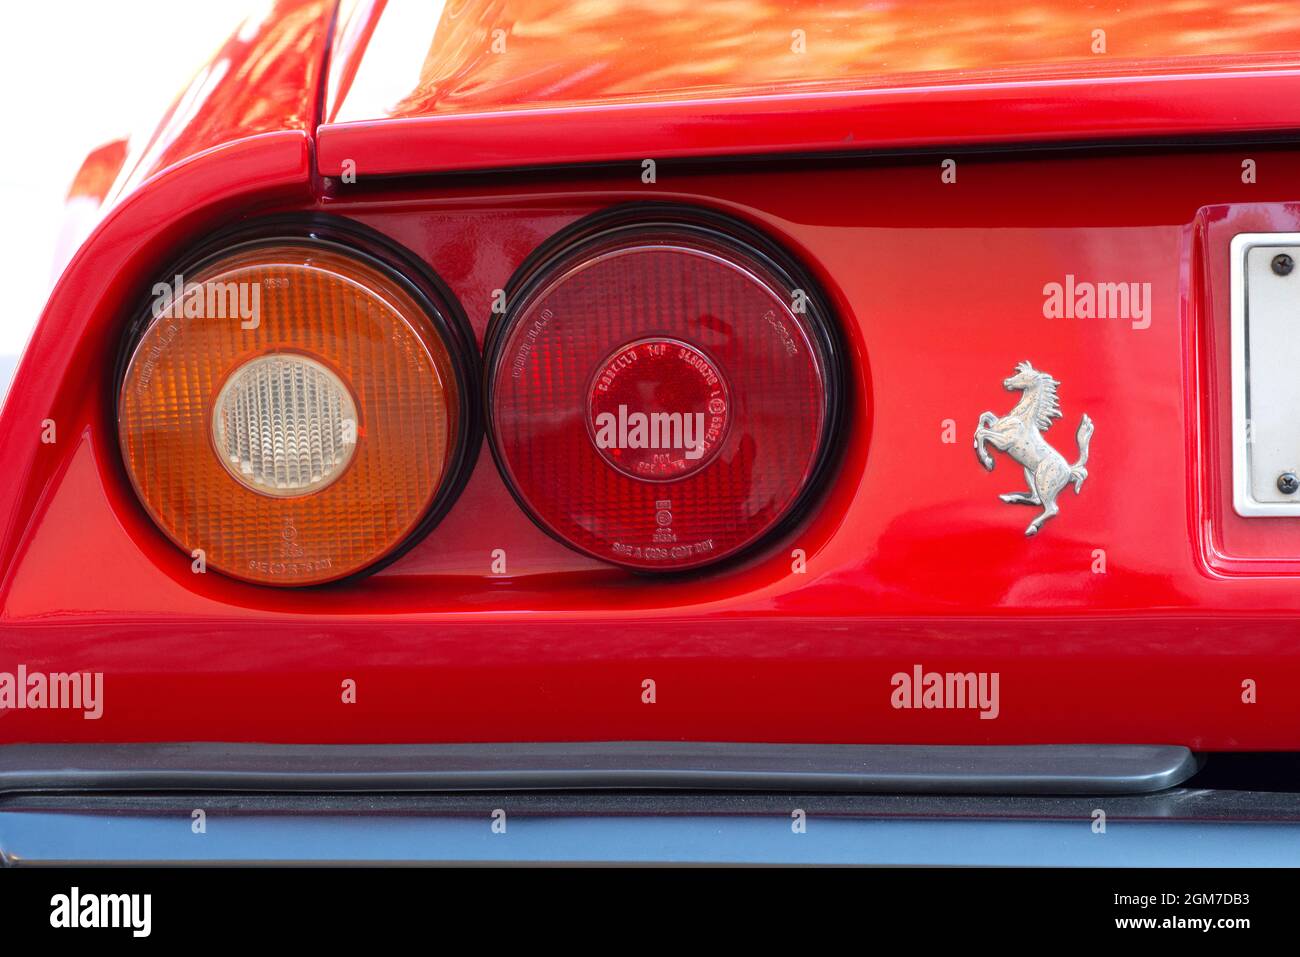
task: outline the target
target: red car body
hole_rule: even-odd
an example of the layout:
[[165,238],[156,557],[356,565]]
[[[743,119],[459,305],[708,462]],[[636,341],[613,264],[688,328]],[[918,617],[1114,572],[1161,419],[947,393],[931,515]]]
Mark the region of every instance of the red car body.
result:
[[[1300,13],[1284,2],[1175,14],[1160,0],[1100,13],[1087,4],[779,5],[577,7],[549,0],[450,3],[436,25],[377,3],[287,0],[227,43],[141,148],[123,157],[97,226],[66,267],[22,361],[0,418],[0,670],[103,671],[108,705],[99,721],[55,709],[0,711],[0,742],[279,742],[308,743],[668,741],[914,744],[1177,744],[1201,751],[1300,750],[1300,519],[1251,522],[1232,509],[1226,246],[1236,232],[1300,230],[1300,154],[1291,142],[1300,83]],[[123,472],[114,419],[115,364],[131,309],[173,259],[217,229],[268,212],[325,211],[371,227],[413,251],[448,283],[482,342],[493,293],[540,243],[587,213],[644,200],[706,206],[757,227],[800,259],[826,290],[847,348],[850,406],[834,474],[799,526],[737,564],[663,581],[605,566],[550,539],[515,504],[484,446],[464,492],[437,527],[398,561],[369,577],[309,590],[276,590],[203,574],[148,519]],[[979,470],[968,443],[980,411],[1005,402],[999,383],[1025,358],[1061,380],[1067,432],[1085,409],[1096,423],[1088,486],[1039,537],[1025,538],[1020,512],[997,503],[1016,469]],[[1044,285],[1069,275],[1151,283],[1151,322],[1043,318]],[[891,675],[924,669],[1001,673],[1001,715],[891,707]],[[509,553],[509,574],[491,572],[493,549]],[[356,704],[340,701],[343,680],[357,682]],[[640,179],[645,158],[659,163],[656,183]],[[641,698],[645,678],[658,686],[653,706]]]

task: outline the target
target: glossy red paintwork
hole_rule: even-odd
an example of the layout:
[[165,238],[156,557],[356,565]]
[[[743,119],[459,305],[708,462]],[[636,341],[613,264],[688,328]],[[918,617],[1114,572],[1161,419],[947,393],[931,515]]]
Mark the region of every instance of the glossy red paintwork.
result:
[[[559,0],[451,0],[435,19],[427,10],[401,3],[351,2],[337,49],[324,120],[328,123],[630,103],[980,83],[1219,72],[1296,65],[1300,41],[1300,11],[1284,0],[1262,0],[1243,9],[1210,2],[1172,3],[1167,0],[1129,0],[1104,10],[1090,0],[937,0],[862,4],[859,0],[753,0],[732,4],[661,0],[575,3]],[[1097,50],[1097,30],[1105,31],[1104,50]]]
[[1200,444],[1198,452],[1211,467],[1201,470],[1197,489],[1203,525],[1200,536],[1206,563],[1217,572],[1232,574],[1300,574],[1300,519],[1284,518],[1262,523],[1237,515],[1231,501],[1231,418],[1229,245],[1233,236],[1245,232],[1292,232],[1300,230],[1300,205],[1243,203],[1207,208],[1196,223],[1198,242],[1191,280],[1194,285],[1192,333],[1196,347],[1196,392],[1201,426],[1195,432]]
[[[957,154],[958,183],[941,183],[938,157],[830,159],[673,169],[652,186],[621,170],[397,182],[322,183],[312,176],[309,132],[287,118],[284,127],[221,145],[197,136],[194,154],[124,195],[63,275],[2,415],[0,669],[104,670],[107,705],[99,722],[68,712],[0,711],[0,740],[469,741],[643,739],[905,742],[1150,742],[1209,748],[1300,748],[1300,536],[1281,526],[1261,545],[1225,511],[1221,278],[1215,255],[1231,222],[1295,229],[1300,151],[1280,145]],[[538,243],[581,216],[616,203],[649,199],[695,203],[726,211],[764,230],[801,258],[823,285],[841,322],[853,379],[853,416],[830,488],[801,528],[744,564],[668,582],[643,579],[575,555],[537,530],[511,500],[486,452],[449,516],[409,554],[373,577],[325,589],[280,592],[203,574],[153,527],[133,497],[117,456],[110,409],[115,357],[127,315],[178,251],[216,227],[264,210],[325,210],[377,228],[424,258],[453,289],[481,339],[493,293]],[[1022,477],[1005,457],[991,476],[977,465],[969,441],[979,412],[1011,407],[999,383],[1025,358],[1059,378],[1064,419],[1047,437],[1069,457],[1079,414],[1096,421],[1088,482],[1034,540],[1022,535],[1028,511],[998,502]],[[890,675],[919,663],[927,669],[1001,672],[1001,716],[988,722],[970,711],[901,711],[890,708]],[[1065,277],[1153,283],[1153,322],[1143,331],[1121,321],[1044,319],[1042,288]],[[1237,104],[1277,127],[1294,122],[1287,100]],[[1245,79],[1205,78],[1225,109]],[[996,122],[1002,109],[982,100],[961,123]],[[1268,568],[1225,567],[1220,557],[1269,559]],[[1258,704],[1241,704],[1243,679],[1258,681]],[[1242,184],[1242,159],[1258,162],[1258,184]],[[791,574],[791,549],[807,552],[807,574]],[[357,680],[357,704],[341,703],[340,682]],[[491,552],[506,549],[508,573],[493,576]],[[43,420],[56,420],[58,442],[40,443]],[[657,681],[657,703],[641,703],[644,678]]]
[[153,175],[200,154],[203,150],[259,135],[290,131],[311,134],[317,119],[326,45],[335,8],[334,0],[275,0],[249,19],[232,35],[178,96],[152,135],[142,136],[127,160],[117,195],[125,195]]
[[[691,3],[631,2],[575,4],[562,0],[470,0],[448,3],[438,21],[406,5],[359,4],[336,49],[318,150],[321,173],[338,176],[346,159],[368,175],[685,157],[736,156],[786,151],[827,152],[1287,129],[1295,119],[1275,105],[1300,94],[1300,10],[1283,0],[1241,6],[1144,0],[1101,10],[1094,3],[1016,0],[930,0],[924,3]],[[1095,30],[1105,30],[1106,53],[1093,53]],[[803,30],[804,53],[793,52],[794,30]]]

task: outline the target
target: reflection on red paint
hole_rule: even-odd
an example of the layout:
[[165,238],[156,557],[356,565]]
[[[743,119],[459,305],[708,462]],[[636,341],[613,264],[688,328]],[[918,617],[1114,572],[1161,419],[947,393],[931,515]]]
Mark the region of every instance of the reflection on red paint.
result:
[[[434,25],[427,11],[399,4],[388,5],[374,34],[358,30],[352,47],[339,50],[339,74],[359,79],[330,97],[327,122],[584,104],[857,89],[873,87],[1231,69],[1297,63],[1300,46],[1300,8],[1288,0],[1232,5],[1210,0],[1142,0],[1106,7],[1082,0],[908,0],[710,3],[693,0],[452,0]],[[389,101],[374,98],[367,73],[418,76],[411,87]],[[408,63],[411,36],[427,36],[420,64]],[[340,64],[360,58],[359,67]]]

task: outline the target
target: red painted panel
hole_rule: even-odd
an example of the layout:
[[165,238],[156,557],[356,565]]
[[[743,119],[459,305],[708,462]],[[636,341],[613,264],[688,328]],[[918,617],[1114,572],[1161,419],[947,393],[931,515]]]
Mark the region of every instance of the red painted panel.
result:
[[1197,224],[1197,253],[1189,280],[1194,283],[1192,332],[1196,351],[1195,376],[1201,423],[1194,433],[1199,443],[1199,453],[1210,467],[1198,471],[1197,493],[1201,500],[1202,525],[1199,531],[1207,563],[1215,572],[1261,574],[1300,572],[1300,517],[1247,518],[1236,514],[1232,502],[1232,454],[1229,244],[1236,234],[1252,232],[1292,232],[1300,229],[1300,207],[1293,203],[1242,203],[1205,209]]
[[936,0],[863,4],[858,0],[755,0],[726,4],[632,0],[579,4],[558,0],[456,0],[437,9],[377,0],[348,0],[333,58],[325,120],[339,123],[620,103],[638,103],[963,84],[1229,72],[1300,64],[1300,12],[1287,0],[1259,0],[1247,7],[1165,0],[1126,0],[1102,7],[1088,0]]
[[[781,164],[664,175],[653,188],[614,174],[392,186],[367,183],[310,201],[303,140],[285,132],[186,163],[115,211],[65,275],[0,427],[16,468],[0,475],[5,522],[0,669],[103,670],[107,705],[100,721],[58,711],[0,711],[0,739],[350,741],[641,739],[908,742],[1158,742],[1217,748],[1300,748],[1300,589],[1294,575],[1219,576],[1206,564],[1200,536],[1207,514],[1193,477],[1216,464],[1198,439],[1195,253],[1202,207],[1228,203],[1283,203],[1300,175],[1300,153],[1284,147],[959,157],[957,184],[942,184],[937,159]],[[486,456],[446,520],[409,554],[374,577],[322,590],[279,592],[202,574],[147,522],[122,475],[105,400],[125,313],[180,244],[255,207],[322,208],[378,228],[427,260],[454,289],[481,337],[492,294],[536,244],[584,214],[620,202],[653,198],[712,206],[753,223],[799,255],[826,288],[848,344],[856,397],[842,462],[825,497],[801,528],[744,564],[670,583],[603,568],[548,539],[519,512]],[[1047,438],[1070,459],[1079,415],[1096,421],[1088,483],[1033,540],[1022,535],[1031,512],[996,499],[1021,485],[1021,472],[1002,456],[992,476],[977,465],[969,443],[978,413],[1012,406],[1000,383],[1025,358],[1059,378],[1063,419]],[[998,719],[967,710],[897,710],[890,705],[892,674],[924,669],[1000,673]],[[1069,275],[1088,281],[1151,283],[1151,321],[1044,318],[1044,285]],[[508,574],[490,574],[491,549],[507,549]],[[43,418],[58,420],[58,443],[38,443]],[[1241,183],[1243,157],[1258,160],[1259,184]],[[791,574],[790,549],[808,552],[808,573]],[[1259,704],[1241,703],[1241,681],[1258,681]],[[357,705],[340,701],[343,679],[358,681]],[[657,703],[641,703],[644,678],[657,681]],[[956,442],[943,441],[946,419],[956,423]]]
[[323,61],[336,0],[276,0],[250,16],[180,93],[155,130],[132,138],[132,153],[127,157],[116,195],[119,199],[155,174],[209,149],[258,135],[287,131],[309,133],[317,125]]
[[1037,3],[1030,0],[937,0],[863,5],[850,0],[810,3],[683,4],[670,10],[658,1],[576,5],[562,0],[473,0],[447,4],[439,17],[403,4],[356,3],[335,51],[320,137],[319,169],[336,177],[349,159],[362,176],[796,151],[817,152],[1286,130],[1295,119],[1276,107],[1300,91],[1300,14],[1285,0],[1236,6],[1143,0],[1100,8],[1091,2]]

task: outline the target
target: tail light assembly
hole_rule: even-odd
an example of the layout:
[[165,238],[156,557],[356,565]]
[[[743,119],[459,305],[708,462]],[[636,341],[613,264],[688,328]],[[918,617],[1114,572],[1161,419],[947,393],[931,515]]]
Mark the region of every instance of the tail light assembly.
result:
[[787,253],[739,222],[693,209],[621,208],[588,218],[547,243],[522,265],[507,288],[507,309],[487,327],[482,393],[472,333],[451,297],[424,265],[375,235],[338,224],[288,231],[263,225],[257,234],[219,242],[159,285],[134,326],[118,382],[118,433],[125,470],[147,514],[173,542],[218,572],[261,585],[302,586],[338,581],[390,562],[431,528],[464,484],[481,429],[477,408],[484,403],[492,452],[507,486],[528,515],[554,538],[585,554],[641,573],[672,573],[709,565],[749,552],[797,520],[828,468],[844,405],[837,338],[821,293]]
[[448,298],[412,264],[397,265],[322,228],[302,235],[271,235],[229,245],[159,283],[139,321],[120,381],[117,406],[119,440],[126,471],[144,508],[162,531],[188,553],[202,554],[206,566],[245,581],[284,587],[336,581],[389,561],[433,523],[459,487],[478,428],[473,408],[476,378],[468,329]]
[[542,528],[571,547],[607,562],[646,572],[675,572],[715,563],[749,550],[795,519],[825,471],[844,403],[835,335],[822,296],[791,259],[760,235],[738,222],[692,211],[641,209],[599,215],[552,241],[522,266],[507,291],[507,309],[489,330],[485,347],[489,436],[499,468],[518,501]]

